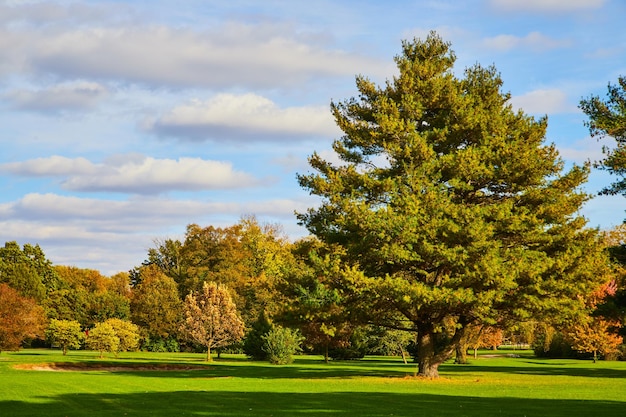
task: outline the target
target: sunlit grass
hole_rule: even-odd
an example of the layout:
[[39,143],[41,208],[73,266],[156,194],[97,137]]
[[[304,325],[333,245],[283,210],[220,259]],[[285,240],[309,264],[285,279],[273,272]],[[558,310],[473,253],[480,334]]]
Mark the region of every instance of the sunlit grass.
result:
[[[587,415],[622,416],[626,407],[626,362],[602,362],[536,359],[526,352],[518,358],[481,356],[467,365],[443,364],[440,369],[441,379],[414,378],[415,363],[404,364],[400,358],[368,358],[364,360],[324,363],[321,357],[307,356],[298,357],[293,365],[273,366],[267,363],[247,361],[243,356],[227,355],[211,363],[205,363],[203,354],[133,352],[98,360],[96,352],[73,351],[64,357],[59,351],[28,350],[0,354],[0,416],[116,416],[120,415],[151,416],[193,415],[200,416],[298,416],[358,415],[363,416],[411,416],[418,415],[441,416],[539,415],[546,416],[582,416]],[[116,367],[114,372],[105,369],[69,371],[43,371],[16,369],[16,365],[48,364],[61,362]],[[173,370],[164,370],[156,366],[172,365]],[[141,366],[142,372],[127,368]]]

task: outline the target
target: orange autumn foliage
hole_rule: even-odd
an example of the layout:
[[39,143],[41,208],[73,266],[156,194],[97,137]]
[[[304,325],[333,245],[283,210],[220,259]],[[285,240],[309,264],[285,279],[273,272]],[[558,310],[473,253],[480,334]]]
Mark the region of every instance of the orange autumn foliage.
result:
[[32,338],[43,335],[45,324],[45,317],[43,308],[32,299],[21,296],[17,291],[5,284],[0,284],[0,352],[4,350],[18,350],[25,339]]

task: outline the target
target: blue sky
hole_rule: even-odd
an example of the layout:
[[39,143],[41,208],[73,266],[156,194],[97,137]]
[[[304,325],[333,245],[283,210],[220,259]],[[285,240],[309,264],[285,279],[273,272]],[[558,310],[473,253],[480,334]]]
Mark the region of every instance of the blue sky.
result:
[[[340,101],[356,95],[354,76],[361,73],[380,84],[394,75],[393,57],[400,52],[401,39],[422,38],[433,29],[452,44],[457,56],[456,72],[476,63],[498,67],[513,105],[533,115],[550,117],[546,142],[556,144],[566,164],[600,159],[602,144],[590,138],[577,102],[591,94],[605,95],[607,84],[626,74],[626,1],[614,0],[326,1],[231,0],[225,1],[8,1],[0,1],[0,240],[39,244],[53,263],[95,269],[109,275],[139,265],[156,239],[183,237],[187,223],[228,227],[247,215],[255,215],[261,222],[280,223],[287,235],[295,239],[307,233],[296,224],[294,213],[315,205],[317,201],[298,186],[295,173],[308,171],[306,158],[314,151],[332,159],[331,142],[340,135],[329,112],[330,100]],[[596,197],[582,210],[592,227],[610,228],[625,219],[626,201],[619,197]],[[603,172],[593,172],[585,190],[594,193],[612,179]]]

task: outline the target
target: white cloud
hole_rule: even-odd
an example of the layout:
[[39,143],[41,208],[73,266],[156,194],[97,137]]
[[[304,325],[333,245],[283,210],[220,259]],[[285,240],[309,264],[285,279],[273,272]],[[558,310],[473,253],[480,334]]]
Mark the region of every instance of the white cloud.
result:
[[[292,218],[295,210],[304,211],[312,205],[313,198],[307,197],[303,200],[295,199],[273,199],[243,202],[187,200],[177,200],[160,197],[139,196],[123,200],[113,200],[67,196],[50,193],[45,194],[31,193],[14,202],[0,203],[0,222],[23,222],[43,224],[47,226],[29,233],[35,237],[48,238],[54,235],[60,238],[75,240],[88,239],[100,233],[130,234],[140,232],[154,231],[182,222],[195,222],[210,216],[225,215],[236,218],[246,214],[286,218]],[[4,234],[18,234],[22,228],[15,226],[8,226],[2,229]],[[55,227],[66,225],[70,228],[64,231]],[[78,232],[70,232],[74,226]]]
[[562,145],[558,147],[560,155],[566,160],[578,163],[581,163],[589,161],[595,162],[604,159],[603,148],[613,149],[616,147],[616,143],[614,139],[610,137],[605,137],[600,141],[595,138],[588,137],[581,140],[576,141],[566,146]]
[[[12,219],[22,221],[31,221],[44,222],[51,225],[68,223],[68,225],[89,223],[87,229],[99,232],[131,233],[153,226],[159,222],[167,223],[182,217],[191,218],[209,213],[224,212],[238,208],[233,204],[205,202],[189,200],[172,200],[154,197],[137,197],[122,201],[57,195],[50,193],[46,194],[31,193],[14,202],[0,204],[0,219]],[[80,234],[66,235],[70,239],[82,238]]]
[[577,112],[577,106],[570,104],[566,93],[558,89],[538,89],[519,96],[514,96],[509,100],[515,110],[521,108],[527,113],[539,115]]
[[81,157],[77,158],[69,158],[56,155],[44,158],[37,158],[21,162],[13,162],[0,164],[0,172],[4,171],[18,175],[38,177],[74,175],[82,174],[83,175],[92,175],[96,174],[98,169],[93,163],[86,159]]
[[571,46],[571,41],[567,40],[559,40],[553,39],[538,32],[532,32],[524,37],[522,37],[511,35],[500,35],[490,38],[483,39],[483,44],[488,48],[501,51],[507,51],[520,48],[528,48],[535,51],[544,51],[558,48]]
[[103,98],[107,95],[107,89],[103,86],[97,83],[89,82],[75,82],[61,84],[39,90],[23,89],[11,90],[3,96],[16,108],[24,110],[29,110],[46,113],[56,113],[69,110],[84,110],[92,108]]
[[352,76],[364,68],[374,74],[384,72],[387,66],[379,61],[359,55],[315,45],[309,36],[300,35],[293,27],[276,21],[253,24],[227,22],[202,30],[130,23],[102,23],[98,27],[94,21],[89,28],[77,24],[45,26],[15,24],[8,20],[0,30],[0,72],[53,76],[63,80],[93,79],[160,87],[194,87],[221,88],[225,85],[260,88],[301,85],[319,77]]
[[220,94],[207,101],[196,101],[174,108],[154,121],[147,124],[146,129],[160,135],[196,140],[232,139],[237,140],[287,140],[324,136],[332,137],[339,132],[328,107],[295,107],[281,108],[275,103],[264,97],[251,93],[242,95]]
[[601,8],[606,2],[606,0],[491,0],[490,3],[495,7],[507,11],[550,12],[567,12]]
[[74,159],[56,156],[25,161],[0,164],[0,170],[24,176],[64,176],[62,185],[66,190],[97,192],[117,192],[141,194],[155,194],[178,190],[199,190],[232,189],[259,185],[259,181],[247,173],[234,170],[230,162],[204,160],[199,158],[159,159],[133,154],[109,159],[102,164],[95,164],[83,158]]
[[[142,263],[155,238],[182,236],[188,223],[197,223],[202,225],[229,226],[236,223],[242,215],[257,215],[259,219],[293,220],[294,209],[303,212],[312,205],[312,199],[308,197],[301,199],[271,199],[241,203],[222,201],[175,200],[165,198],[141,196],[119,201],[45,194],[31,193],[18,200],[0,204],[0,229],[5,240],[26,243],[39,243],[46,254],[55,264],[76,265],[82,268],[93,268],[109,274],[127,270]],[[292,234],[303,235],[303,229],[291,228]]]

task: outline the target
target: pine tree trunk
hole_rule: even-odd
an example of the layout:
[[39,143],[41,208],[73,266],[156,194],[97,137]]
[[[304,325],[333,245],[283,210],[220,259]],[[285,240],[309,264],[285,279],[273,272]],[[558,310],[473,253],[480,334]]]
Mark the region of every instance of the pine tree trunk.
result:
[[419,332],[418,337],[418,348],[417,352],[418,372],[418,376],[433,378],[439,378],[438,370],[439,362],[435,359],[434,338],[432,332]]

